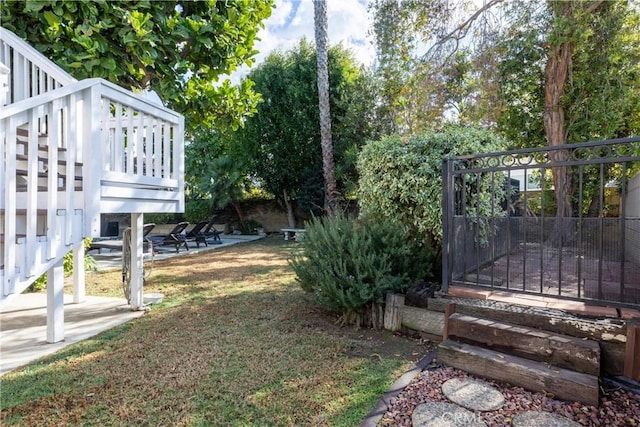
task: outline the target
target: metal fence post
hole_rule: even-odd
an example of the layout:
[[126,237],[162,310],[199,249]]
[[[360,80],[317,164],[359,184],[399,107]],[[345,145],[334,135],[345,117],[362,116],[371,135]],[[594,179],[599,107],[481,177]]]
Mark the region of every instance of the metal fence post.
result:
[[441,202],[442,206],[442,291],[447,292],[451,277],[451,260],[451,238],[450,234],[452,229],[453,201],[453,181],[451,173],[452,162],[452,158],[444,158],[442,162],[442,198]]

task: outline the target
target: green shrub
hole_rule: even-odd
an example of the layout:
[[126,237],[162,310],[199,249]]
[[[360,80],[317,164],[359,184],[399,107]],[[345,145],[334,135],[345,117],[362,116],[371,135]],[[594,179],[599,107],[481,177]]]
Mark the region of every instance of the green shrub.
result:
[[[26,292],[38,292],[46,288],[47,282],[47,274],[45,273],[37,279],[27,288]],[[73,252],[69,250],[63,257],[63,270],[66,277],[73,272]],[[94,258],[86,253],[85,252],[84,262],[85,270],[92,271],[97,270],[97,266]],[[91,244],[92,238],[85,238],[84,241],[85,250],[88,249]]]
[[171,224],[176,223],[176,214],[172,213],[144,213],[144,223],[165,224]]
[[190,200],[185,203],[185,207],[184,220],[192,224],[195,224],[201,221],[208,220],[212,213],[212,204],[211,200],[203,199],[199,199],[197,200]]
[[382,326],[382,309],[386,292],[402,292],[418,280],[427,280],[430,276],[432,261],[432,252],[425,245],[417,245],[415,240],[409,238],[408,228],[391,221],[376,221],[365,219],[357,221],[342,217],[332,218],[315,218],[306,224],[306,232],[301,251],[293,256],[290,262],[303,289],[313,294],[319,304],[340,316],[343,323],[352,323],[358,326],[372,326],[378,328]]
[[[506,143],[494,133],[485,129],[451,126],[439,132],[429,131],[405,140],[397,136],[387,137],[364,146],[358,158],[357,165],[360,176],[358,194],[361,214],[402,223],[410,229],[413,234],[440,253],[442,238],[442,162],[445,157],[500,151],[506,147]],[[479,207],[481,212],[471,212],[474,206],[467,206],[467,215],[471,219],[488,215],[490,211],[490,198],[484,198]],[[491,177],[482,177],[479,184],[480,195],[491,190]],[[500,182],[495,185],[500,188]]]

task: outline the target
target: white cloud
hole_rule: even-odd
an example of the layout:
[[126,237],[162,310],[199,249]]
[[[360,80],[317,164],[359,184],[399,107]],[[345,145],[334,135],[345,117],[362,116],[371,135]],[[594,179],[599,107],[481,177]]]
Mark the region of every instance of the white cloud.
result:
[[[294,47],[302,37],[306,37],[309,41],[314,41],[314,9],[312,0],[276,0],[275,7],[270,18],[266,21],[264,29],[259,32],[258,36],[261,40],[257,41],[254,47],[261,52],[256,57],[256,64],[260,63],[274,50],[286,51]],[[357,61],[365,65],[370,65],[373,61],[375,51],[368,34],[370,22],[367,12],[366,0],[327,0],[328,30],[329,44],[333,46],[339,43],[353,52]],[[249,72],[249,67],[243,67],[231,76],[232,82],[236,83]]]
[[287,18],[291,12],[292,8],[292,3],[281,0],[277,0],[275,3],[275,8],[271,10],[273,11],[269,20],[270,25],[276,27],[285,25]]

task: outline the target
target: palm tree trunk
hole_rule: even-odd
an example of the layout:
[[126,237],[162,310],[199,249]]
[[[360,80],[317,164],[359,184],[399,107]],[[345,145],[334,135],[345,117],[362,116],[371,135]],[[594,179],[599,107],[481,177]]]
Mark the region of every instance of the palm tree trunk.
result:
[[320,120],[321,139],[321,143],[323,162],[323,171],[325,183],[325,210],[329,216],[335,216],[338,214],[341,195],[338,190],[335,175],[335,167],[331,131],[329,95],[328,64],[327,31],[327,7],[326,0],[314,0],[314,12],[315,34],[317,54],[317,66]]

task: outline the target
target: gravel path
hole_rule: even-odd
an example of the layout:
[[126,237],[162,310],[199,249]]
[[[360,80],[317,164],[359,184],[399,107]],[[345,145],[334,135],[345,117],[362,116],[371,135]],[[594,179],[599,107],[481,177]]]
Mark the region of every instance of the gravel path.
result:
[[[510,426],[514,416],[527,410],[539,410],[553,412],[573,420],[584,426],[640,426],[640,395],[622,388],[603,388],[601,392],[600,407],[588,406],[577,403],[564,402],[554,399],[552,395],[528,392],[521,388],[490,380],[484,380],[496,388],[506,397],[503,407],[495,411],[476,413],[489,426]],[[411,426],[412,413],[419,404],[427,402],[448,402],[440,387],[444,382],[452,378],[474,377],[465,372],[436,364],[421,373],[399,394],[391,400],[389,407],[379,424],[381,426]]]

